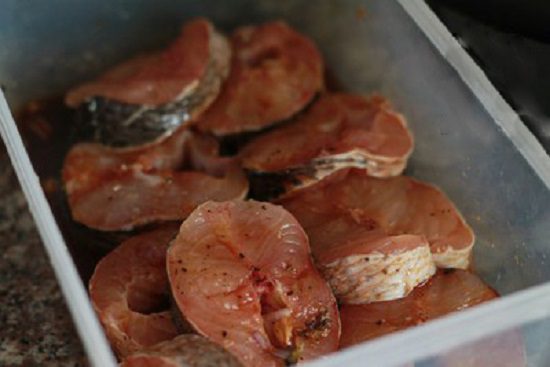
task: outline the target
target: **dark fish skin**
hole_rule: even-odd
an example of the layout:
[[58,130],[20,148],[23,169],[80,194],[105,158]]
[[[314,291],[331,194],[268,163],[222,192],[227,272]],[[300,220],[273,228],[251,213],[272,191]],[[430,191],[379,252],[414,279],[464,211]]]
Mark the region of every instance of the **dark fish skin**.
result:
[[[318,170],[334,171],[322,178],[326,184],[329,180],[345,175],[346,172],[356,164],[360,165],[362,160],[357,160],[347,159],[343,160],[322,158],[311,161],[310,164],[293,167],[278,171],[271,172],[246,170],[250,185],[249,193],[249,197],[257,200],[274,201],[283,197],[294,190],[298,190],[320,180],[318,176]],[[343,167],[336,167],[339,163]],[[348,167],[344,166],[349,163]]]
[[209,69],[208,74],[195,92],[181,99],[159,107],[150,107],[123,103],[101,97],[94,97],[79,107],[79,117],[77,122],[79,131],[78,135],[85,140],[95,141],[112,147],[123,148],[142,145],[159,140],[173,132],[191,119],[196,112],[202,109],[217,92],[221,83],[217,78],[216,74]]
[[221,82],[217,73],[210,67],[204,79],[200,84],[196,92],[179,100],[164,105],[160,107],[149,107],[119,102],[101,97],[94,97],[80,107],[77,124],[81,140],[94,141],[106,145],[119,148],[125,148],[142,145],[159,140],[169,135],[191,119],[198,111],[203,109],[218,92]]
[[160,343],[146,350],[130,356],[121,363],[121,367],[146,366],[179,367],[242,367],[242,364],[231,354],[221,347],[198,335],[185,334],[177,337],[169,341]]
[[168,135],[173,130],[189,119],[188,108],[185,103],[185,99],[176,103],[156,109],[148,109],[141,106],[117,102],[100,97],[94,97],[80,107],[78,125],[80,137],[84,140],[95,141],[110,146],[119,148],[142,144],[159,139],[164,135]]
[[258,200],[266,201],[275,199],[283,196],[286,192],[291,190],[294,186],[299,187],[306,179],[315,179],[315,167],[313,165],[309,166],[295,167],[280,171],[274,172],[258,172],[247,170],[247,174],[250,185],[249,197]]
[[[216,98],[229,72],[231,53],[230,45],[223,35],[219,33],[210,25],[209,57],[202,75],[191,81],[181,93],[160,104],[152,104],[127,101],[110,98],[103,95],[91,94],[78,105],[78,118],[76,123],[80,140],[94,141],[114,148],[132,148],[155,143],[169,136],[178,129],[204,112]],[[75,103],[75,97],[69,93],[65,103]]]

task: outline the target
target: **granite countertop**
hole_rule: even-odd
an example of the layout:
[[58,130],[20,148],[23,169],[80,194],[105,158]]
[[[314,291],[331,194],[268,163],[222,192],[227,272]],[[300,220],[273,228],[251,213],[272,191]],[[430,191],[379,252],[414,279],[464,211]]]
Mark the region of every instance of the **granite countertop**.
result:
[[87,360],[47,256],[8,158],[1,146],[0,151],[0,251],[1,255],[0,266],[0,366],[88,366]]

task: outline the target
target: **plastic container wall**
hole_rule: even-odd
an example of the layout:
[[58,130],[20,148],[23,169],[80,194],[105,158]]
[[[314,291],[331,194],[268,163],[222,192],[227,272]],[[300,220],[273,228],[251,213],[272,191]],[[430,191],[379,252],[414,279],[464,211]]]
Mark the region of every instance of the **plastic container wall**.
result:
[[[194,16],[208,16],[222,29],[228,31],[241,24],[260,22],[270,19],[283,19],[313,38],[320,47],[331,75],[346,90],[367,94],[378,92],[388,97],[407,118],[415,136],[416,146],[407,173],[438,185],[452,198],[476,232],[475,268],[482,278],[502,294],[506,295],[550,281],[550,192],[539,167],[550,167],[547,156],[537,157],[526,142],[534,142],[515,115],[505,116],[507,129],[489,113],[494,107],[486,100],[482,101],[463,81],[465,75],[458,73],[449,62],[449,55],[459,59],[467,56],[449,44],[448,52],[440,48],[449,40],[440,37],[438,49],[407,12],[398,2],[382,0],[362,1],[223,1],[125,1],[119,0],[84,2],[57,0],[47,2],[27,2],[8,0],[3,3],[0,15],[0,81],[13,111],[25,102],[36,98],[60,94],[73,84],[92,77],[108,66],[137,52],[161,46],[176,34],[181,23]],[[381,353],[391,345],[390,339],[379,342]],[[549,340],[549,329],[535,329]],[[419,335],[438,329],[434,326],[418,331]],[[529,327],[523,339],[529,342],[533,338]],[[464,316],[466,321],[460,328],[468,329],[468,316]],[[534,353],[527,342],[527,355]],[[73,254],[75,243],[67,243]],[[407,3],[422,6],[420,0]]]

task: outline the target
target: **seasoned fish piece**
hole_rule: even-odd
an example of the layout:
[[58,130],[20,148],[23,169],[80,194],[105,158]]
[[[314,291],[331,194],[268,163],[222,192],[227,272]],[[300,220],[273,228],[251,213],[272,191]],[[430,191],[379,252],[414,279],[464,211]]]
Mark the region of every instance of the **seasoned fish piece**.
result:
[[435,318],[494,299],[498,296],[496,292],[484,283],[475,275],[467,271],[455,269],[440,270],[427,284],[415,289],[410,295],[403,299],[386,302],[380,302],[362,305],[343,305],[340,309],[342,328],[341,348],[343,348],[393,332],[417,325]]
[[[331,250],[325,251],[317,249],[312,251],[319,254],[318,259],[319,269],[332,288],[339,302],[346,304],[359,304],[397,299],[408,295],[414,288],[429,279],[435,272],[435,267],[427,241],[423,237],[411,235],[389,236],[372,230],[373,233],[363,233],[356,237],[356,232],[351,236],[343,236],[330,244]],[[320,241],[312,239],[312,243],[319,245]],[[318,236],[318,232],[309,229],[308,233],[314,233]]]
[[358,304],[397,299],[406,296],[418,285],[423,283],[435,273],[435,267],[430,250],[429,244],[423,236],[405,234],[401,235],[388,235],[371,219],[340,208],[338,201],[323,194],[322,189],[308,191],[311,195],[303,194],[282,201],[283,206],[293,214],[303,226],[309,237],[313,255],[319,269],[330,285],[340,303]]
[[183,222],[179,234],[168,250],[167,259],[168,276],[175,302],[181,313],[196,331],[230,351],[246,366],[281,366],[289,362],[311,359],[337,350],[340,330],[336,301],[329,287],[316,270],[311,260],[307,237],[300,225],[286,210],[273,204],[250,201],[232,201],[223,203],[208,202],[200,206]]
[[188,146],[187,155],[188,164],[195,169],[209,173],[218,176],[223,176],[237,165],[241,166],[237,158],[233,156],[220,156],[220,145],[216,138],[212,136],[196,133],[194,133],[187,143]]
[[242,365],[234,356],[216,344],[209,341],[204,337],[196,335],[187,334],[178,336],[171,340],[157,344],[147,349],[134,354],[128,357],[122,362],[121,367],[144,367],[148,366],[159,367],[241,367]]
[[[258,137],[245,146],[240,153],[243,161],[243,166],[252,173],[253,191],[262,197],[276,196],[287,193],[312,185],[336,171],[346,168],[353,167],[364,169],[368,175],[376,177],[389,177],[401,174],[413,149],[413,138],[403,117],[391,109],[390,105],[384,98],[377,96],[368,98],[356,95],[339,93],[322,96],[311,108],[293,122]],[[270,190],[265,192],[266,187]]]
[[228,41],[216,31],[210,22],[199,18],[184,25],[180,35],[167,49],[153,53],[141,55],[114,67],[95,80],[76,87],[67,93],[65,100],[70,107],[83,106],[84,116],[82,123],[86,130],[91,130],[92,139],[103,144],[118,147],[131,147],[152,143],[167,137],[188,120],[192,120],[202,113],[216,98],[229,71],[231,51]]
[[219,136],[240,133],[248,131],[258,131],[292,116],[304,108],[323,87],[323,62],[320,54],[311,40],[297,32],[282,21],[238,28],[232,36],[233,57],[230,74],[219,97],[197,123],[198,128]]
[[[91,228],[108,231],[119,230],[129,230],[137,226],[153,222],[184,219],[197,205],[209,200],[221,201],[244,197],[248,189],[247,179],[235,160],[217,157],[217,151],[211,143],[205,144],[191,141],[204,139],[184,130],[173,135],[161,144],[130,151],[122,151],[91,143],[81,143],[74,146],[65,159],[63,170],[63,178],[73,219]],[[204,170],[196,172],[195,167]],[[208,151],[201,151],[206,146]]]
[[169,289],[165,265],[166,251],[168,244],[177,234],[177,226],[166,226],[166,227],[141,234],[128,239],[102,259],[97,265],[94,273],[89,283],[89,290],[92,303],[108,338],[116,354],[121,358],[163,341],[173,339],[177,334],[176,327],[172,321],[168,299]]
[[404,176],[383,180],[372,178],[367,178],[359,172],[352,172],[345,185],[338,189],[333,186],[342,196],[347,206],[375,220],[389,233],[403,233],[423,235],[429,241],[433,259],[438,267],[447,268],[468,268],[475,239],[474,233],[455,206],[445,195],[442,191],[432,185]]
[[309,206],[322,208],[329,206],[341,212],[346,212],[357,218],[367,218],[377,223],[383,231],[391,235],[410,234],[424,236],[429,243],[433,259],[438,267],[466,269],[469,265],[471,253],[475,238],[473,232],[451,201],[436,187],[405,176],[382,179],[370,177],[362,170],[350,170],[347,175],[326,184],[318,190],[311,189],[298,194],[294,198],[284,199],[280,202],[298,218],[307,231],[308,225],[297,211]]

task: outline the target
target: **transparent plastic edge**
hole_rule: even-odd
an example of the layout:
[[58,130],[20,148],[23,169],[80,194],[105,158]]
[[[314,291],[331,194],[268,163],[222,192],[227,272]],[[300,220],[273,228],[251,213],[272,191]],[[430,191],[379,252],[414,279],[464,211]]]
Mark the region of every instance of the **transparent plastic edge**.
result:
[[530,288],[484,304],[443,317],[409,329],[382,337],[344,350],[317,361],[308,363],[303,367],[361,366],[365,365],[380,366],[400,366],[434,356],[457,347],[523,324],[550,317],[550,283]]
[[[327,357],[304,365],[309,367],[348,366],[370,364],[377,366],[394,366],[432,356],[460,345],[531,321],[535,321],[550,316],[550,283],[524,290],[494,301],[425,324],[338,352]],[[77,272],[27,154],[3,93],[0,90],[0,131],[39,232],[66,300],[77,330],[92,366],[116,366],[116,362],[90,302],[84,286]],[[545,184],[550,189],[550,159],[541,145],[488,79],[484,73],[422,0],[396,0],[459,75],[510,140]]]
[[[476,340],[525,323],[542,319],[550,315],[550,284],[545,284],[524,290],[480,306],[451,315],[405,331],[390,335],[350,348],[323,360],[306,364],[311,367],[348,366],[369,364],[379,366],[396,366],[423,359]],[[423,0],[396,0],[410,16],[479,100],[489,114],[548,188],[550,188],[550,159],[542,146],[492,84],[484,73],[426,4]]]
[[456,70],[460,77],[481,103],[489,114],[544,183],[550,190],[550,158],[536,137],[531,133],[515,111],[510,106],[490,81],[483,71],[468,54],[423,0],[397,0],[402,7],[451,66]]
[[61,234],[37,177],[3,93],[0,90],[0,131],[28,204],[38,230],[71,314],[76,328],[91,364],[98,367],[105,367],[116,366],[116,362],[92,306],[85,288],[77,271],[74,263]]

